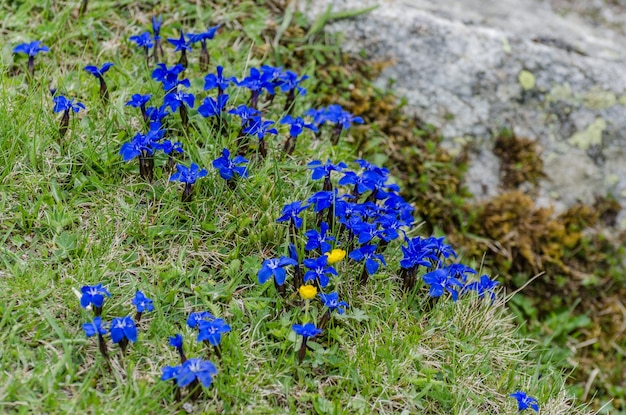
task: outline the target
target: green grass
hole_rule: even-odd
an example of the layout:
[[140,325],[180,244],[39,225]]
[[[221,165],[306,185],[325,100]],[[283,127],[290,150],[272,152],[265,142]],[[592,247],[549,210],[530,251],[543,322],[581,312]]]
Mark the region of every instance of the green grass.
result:
[[[443,414],[516,413],[516,404],[508,394],[520,388],[537,397],[545,414],[585,413],[572,405],[563,388],[563,374],[552,370],[549,362],[528,359],[535,344],[520,335],[503,300],[493,304],[468,295],[455,304],[447,297],[431,304],[423,288],[409,295],[399,290],[399,242],[392,243],[385,254],[389,265],[362,287],[355,282],[362,268],[346,260],[338,265],[339,276],[332,284],[351,305],[344,316],[336,316],[331,328],[313,342],[302,365],[295,359],[298,342],[290,327],[306,315],[295,293],[281,299],[270,282],[260,287],[255,277],[263,259],[286,254],[287,227],[274,221],[285,203],[307,198],[321,185],[312,181],[305,164],[313,159],[352,160],[359,156],[350,145],[330,146],[327,140],[300,139],[294,158],[281,154],[282,137],[271,141],[267,160],[251,155],[250,178],[230,190],[213,169],[197,185],[193,202],[180,203],[181,188],[158,169],[152,184],[139,179],[136,160],[125,164],[117,152],[141,127],[139,111],[123,106],[133,93],[153,93],[156,100],[163,96],[145,65],[142,53],[127,42],[128,37],[148,29],[153,10],[130,1],[92,1],[87,16],[76,19],[77,2],[44,2],[29,0],[1,5],[0,19],[5,36],[0,83],[0,411],[10,413],[183,413],[183,404],[173,400],[172,384],[160,381],[161,367],[178,363],[176,354],[167,344],[168,335],[183,333],[188,357],[207,353],[184,323],[190,311],[207,310],[227,320],[233,331],[223,337],[222,359],[214,359],[219,371],[211,388],[192,404],[194,413],[414,413]],[[164,15],[164,37],[175,37],[178,26],[193,32],[221,22],[225,28],[211,44],[212,66],[223,65],[227,74],[242,77],[250,66],[288,62],[288,49],[273,40],[282,21],[270,12],[271,7],[249,1],[213,3],[205,8],[186,2],[167,1],[155,10]],[[80,326],[92,317],[79,304],[76,289],[101,282],[113,293],[105,303],[104,320],[133,313],[130,301],[138,288],[155,300],[156,310],[141,319],[138,341],[124,358],[115,349],[108,369],[93,339],[87,339]],[[177,113],[172,116],[188,158],[207,168],[224,147],[233,148],[238,126],[221,135],[192,110],[193,130],[181,132]],[[88,110],[73,116],[67,136],[58,139],[58,119],[52,112],[51,87],[86,104]],[[41,39],[52,51],[37,57],[35,81],[25,82],[25,60],[11,55],[15,43]],[[97,82],[81,68],[86,65],[114,61],[115,67],[105,76],[111,92],[110,106],[100,104]],[[194,53],[187,75],[200,99],[203,82]],[[323,64],[313,58],[293,70],[312,76],[308,89],[315,91],[315,70]],[[297,49],[316,57],[316,51],[337,47],[303,38]],[[295,115],[310,107],[317,98],[314,92],[297,101]],[[265,115],[273,120],[282,116],[282,98],[278,98]],[[248,96],[234,90],[232,103],[244,103]],[[320,305],[313,302],[308,316],[319,319]],[[171,49],[165,45],[170,65],[175,62]]]

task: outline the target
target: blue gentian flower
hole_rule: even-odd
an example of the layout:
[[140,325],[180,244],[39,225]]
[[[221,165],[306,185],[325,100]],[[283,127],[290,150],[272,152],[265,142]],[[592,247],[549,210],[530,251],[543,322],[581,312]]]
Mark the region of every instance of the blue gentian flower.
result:
[[34,41],[20,44],[14,47],[13,52],[16,53],[20,53],[28,55],[29,59],[35,57],[38,53],[43,52],[48,52],[51,50],[47,46],[43,45],[41,41]]
[[306,123],[302,117],[297,117],[295,118],[290,115],[285,115],[280,121],[281,124],[285,124],[290,125],[290,136],[294,138],[299,136],[303,131],[304,127],[314,132],[318,131],[316,127],[312,124]]
[[443,242],[446,237],[437,238],[432,236],[426,239],[431,244],[431,248],[435,254],[435,255],[440,261],[442,256],[446,259],[452,257],[456,258],[457,254],[451,246]]
[[247,127],[243,129],[243,133],[251,135],[255,135],[260,139],[258,140],[263,140],[266,134],[272,134],[276,135],[279,132],[274,128],[268,128],[275,123],[274,121],[268,120],[263,121],[260,116],[253,116],[250,121]]
[[314,323],[306,323],[305,325],[295,324],[292,325],[292,328],[295,333],[302,336],[306,338],[314,337],[322,333],[322,330],[316,327]]
[[[145,123],[149,123],[149,117],[147,112],[146,105],[153,95],[149,94],[144,95],[138,94],[133,94],[130,100],[125,103],[125,106],[129,106],[134,107],[140,109]],[[158,120],[159,122],[162,120]]]
[[184,33],[182,29],[180,31],[180,36],[178,39],[174,38],[168,38],[167,41],[175,46],[175,52],[181,52],[181,56],[179,62],[185,69],[188,65],[187,52],[192,50],[191,42],[186,38]]
[[247,88],[251,91],[250,106],[256,109],[257,107],[258,99],[264,88],[271,93],[274,91],[272,83],[267,81],[261,74],[261,72],[256,68],[250,68],[250,75],[237,83],[238,86]]
[[157,140],[160,138],[158,135],[137,133],[130,142],[123,143],[120,149],[119,153],[123,158],[123,160],[128,162],[136,157],[147,156],[152,155],[154,151],[158,146]]
[[230,86],[231,83],[237,83],[237,79],[235,77],[225,78],[223,75],[223,66],[216,66],[217,74],[209,74],[205,76],[204,90],[210,90],[216,88],[218,89],[218,96],[222,95],[226,89]]
[[203,102],[198,108],[198,112],[204,117],[218,116],[219,117],[222,113],[229,98],[229,94],[222,94],[217,97],[217,100],[211,97],[206,97]]
[[93,321],[83,324],[83,329],[87,337],[91,337],[95,335],[104,335],[108,332],[102,325],[102,320],[100,316],[93,318]]
[[323,303],[325,307],[327,307],[330,311],[337,310],[338,314],[343,314],[345,310],[344,309],[350,306],[346,302],[338,300],[338,292],[333,292],[328,294],[320,293],[319,296]]
[[152,78],[157,81],[162,83],[164,91],[168,91],[178,85],[178,79],[179,75],[183,72],[185,68],[179,63],[170,68],[169,68],[163,63],[158,63],[156,68],[152,71]]
[[134,299],[133,299],[131,304],[135,306],[138,313],[142,313],[146,311],[154,311],[153,300],[147,297],[146,297],[144,293],[138,290],[135,295]]
[[82,297],[81,295],[80,303],[81,307],[86,308],[90,305],[92,305],[97,309],[103,308],[104,296],[111,297],[111,295],[106,288],[101,285],[103,284],[98,284],[94,286],[85,286],[81,287]]
[[298,74],[292,71],[285,71],[280,78],[282,82],[280,86],[282,92],[293,93],[297,90],[300,95],[306,95],[306,89],[300,86],[300,83],[309,78],[306,74],[301,77],[298,77]]
[[152,20],[152,24],[153,32],[155,39],[160,37],[160,30],[163,22],[162,15],[157,16],[153,14]]
[[186,39],[184,32],[181,29],[179,38],[168,38],[167,41],[174,46],[175,46],[175,50],[173,51],[178,52],[191,51],[192,49],[190,41]]
[[161,123],[164,118],[169,114],[165,105],[163,105],[159,107],[147,107],[146,109],[146,113],[150,122],[156,122]]
[[306,201],[313,206],[314,212],[319,213],[326,209],[331,209],[338,197],[338,193],[336,189],[333,191],[325,191],[323,190],[315,193]]
[[300,229],[302,225],[303,220],[299,216],[301,212],[307,209],[311,205],[305,204],[304,205],[302,201],[298,201],[287,204],[283,207],[282,214],[275,222],[280,222],[289,221],[296,229]]
[[190,202],[192,199],[192,194],[193,184],[200,178],[204,177],[208,174],[207,170],[203,168],[201,169],[197,164],[192,162],[189,168],[180,164],[175,165],[177,170],[170,178],[170,181],[179,181],[186,184],[181,198],[182,202]]
[[94,65],[89,65],[84,67],[84,70],[91,74],[97,78],[102,78],[105,73],[114,65],[112,62],[106,62],[99,68]]
[[207,28],[207,31],[201,33],[195,34],[189,34],[190,40],[193,43],[202,42],[206,42],[206,40],[212,40],[217,32],[221,26],[222,25],[215,25],[217,26]]
[[156,150],[160,150],[164,152],[165,154],[172,155],[175,153],[183,153],[182,143],[180,142],[172,142],[169,140],[165,140],[161,143],[156,144],[155,149]]
[[27,66],[29,74],[34,77],[34,59],[37,54],[41,52],[49,52],[49,47],[42,45],[42,41],[33,41],[33,42],[18,44],[13,50],[14,53],[22,53],[28,55],[28,62]]
[[58,95],[53,98],[54,103],[53,112],[57,113],[60,112],[70,112],[68,111],[79,112],[82,108],[84,111],[85,105],[79,102],[74,103],[74,98],[69,99],[62,95]]
[[212,164],[214,168],[218,169],[220,176],[224,179],[228,181],[232,180],[235,176],[235,174],[246,179],[248,176],[247,166],[240,166],[238,165],[248,163],[248,160],[241,156],[237,156],[232,159],[230,157],[230,153],[228,149],[224,148],[222,151],[222,156],[214,160]]
[[368,275],[372,275],[376,273],[379,267],[379,262],[386,266],[386,263],[383,255],[376,253],[377,246],[375,245],[368,244],[360,247],[350,252],[348,256],[352,259],[358,262],[365,260],[365,269]]
[[183,348],[183,336],[180,334],[176,334],[173,336],[169,337],[169,339],[168,344],[178,350]]
[[529,408],[533,409],[535,412],[539,412],[539,407],[537,399],[533,397],[529,396],[524,392],[518,390],[514,393],[509,395],[509,396],[513,397],[517,400],[518,404],[518,410],[520,412]]
[[325,253],[329,252],[332,248],[328,241],[335,241],[336,239],[332,236],[327,235],[329,229],[329,225],[325,222],[320,223],[320,230],[319,232],[315,229],[308,230],[305,234],[307,238],[307,242],[304,249],[308,251],[312,250],[319,249],[321,253]]
[[330,179],[331,173],[333,171],[341,172],[348,166],[344,163],[340,162],[334,165],[329,158],[324,165],[320,160],[314,160],[308,163],[307,167],[312,170],[312,180],[318,180],[324,178]]
[[224,333],[231,332],[231,327],[222,319],[218,318],[210,321],[205,320],[201,320],[198,324],[199,333],[198,334],[197,341],[207,341],[213,346],[219,346],[221,342],[221,335]]
[[312,118],[313,119],[312,124],[318,127],[318,128],[328,120],[326,113],[326,109],[325,108],[317,109],[311,108],[304,113],[304,115]]
[[127,341],[134,342],[137,340],[137,330],[133,319],[129,316],[121,318],[114,318],[111,323],[110,330],[110,334],[111,338],[114,343],[119,343],[126,339]]
[[195,97],[192,93],[188,93],[181,91],[176,92],[171,92],[165,95],[164,100],[164,104],[166,107],[170,107],[172,111],[176,111],[184,104],[193,109],[195,101]]
[[342,131],[347,130],[353,123],[364,124],[362,117],[352,115],[352,114],[342,109],[339,105],[334,104],[328,106],[325,117],[326,117],[326,120],[336,123],[335,129],[331,137],[331,141],[333,145],[337,144],[341,135]]
[[179,181],[183,183],[189,184],[193,184],[200,178],[205,177],[208,173],[206,169],[201,169],[197,164],[192,162],[190,167],[179,164],[176,167],[177,171],[170,177],[169,181]]
[[143,32],[143,33],[139,35],[135,35],[130,37],[129,40],[136,43],[137,47],[141,47],[145,49],[146,51],[153,47],[153,42],[151,36],[149,32]]
[[145,106],[152,96],[152,94],[148,94],[144,95],[140,94],[133,94],[130,100],[125,103],[125,106],[129,106],[137,108],[142,108],[142,106],[145,110]]
[[258,280],[259,284],[264,284],[269,278],[274,277],[275,283],[279,286],[284,285],[286,278],[286,270],[283,268],[289,265],[298,266],[298,261],[292,258],[283,256],[279,258],[273,258],[265,260],[258,272]]
[[191,43],[201,42],[200,66],[200,70],[203,72],[207,70],[210,62],[210,57],[207,48],[207,40],[213,39],[217,31],[221,27],[219,25],[210,28],[205,32],[191,35],[190,33],[189,37]]
[[213,320],[215,317],[210,313],[206,311],[203,311],[199,312],[191,312],[187,320],[187,325],[191,328],[197,328],[200,321],[207,320]]
[[337,271],[331,266],[327,264],[328,259],[328,255],[323,255],[316,259],[304,259],[303,263],[306,268],[310,269],[304,275],[304,282],[313,281],[318,281],[321,288],[325,288],[328,284],[330,280],[329,279],[328,274],[333,275],[338,275]]
[[204,387],[210,387],[212,380],[212,376],[218,373],[215,366],[212,362],[198,358],[191,358],[182,364],[176,375],[177,385],[182,388],[190,384],[197,379]]
[[434,298],[442,296],[446,290],[451,294],[453,301],[457,301],[458,297],[458,293],[455,287],[463,288],[463,284],[455,278],[450,276],[448,269],[444,268],[440,268],[425,274],[422,278],[426,284],[430,285],[429,295]]
[[261,113],[256,108],[251,108],[243,104],[229,111],[228,113],[236,115],[240,117],[242,122],[242,128],[245,128],[253,117]]
[[182,367],[182,365],[178,365],[180,366],[166,366],[162,368],[162,373],[161,380],[165,381],[170,380],[174,380],[175,382],[177,378],[180,371]]
[[488,275],[482,275],[478,281],[471,282],[464,287],[461,292],[462,294],[468,291],[472,290],[477,292],[480,298],[483,298],[485,293],[489,293],[491,300],[495,300],[495,294],[494,290],[500,283],[496,281],[491,280]]

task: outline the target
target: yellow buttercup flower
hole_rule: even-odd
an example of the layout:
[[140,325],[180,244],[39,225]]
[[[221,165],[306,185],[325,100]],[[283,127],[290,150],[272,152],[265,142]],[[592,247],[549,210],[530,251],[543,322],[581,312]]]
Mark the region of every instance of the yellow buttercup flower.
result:
[[311,285],[303,285],[298,290],[300,295],[302,299],[306,300],[310,300],[314,298],[317,294],[317,289],[315,286]]
[[346,251],[342,249],[333,249],[332,251],[326,254],[328,258],[327,262],[329,265],[340,261],[344,259],[346,255]]

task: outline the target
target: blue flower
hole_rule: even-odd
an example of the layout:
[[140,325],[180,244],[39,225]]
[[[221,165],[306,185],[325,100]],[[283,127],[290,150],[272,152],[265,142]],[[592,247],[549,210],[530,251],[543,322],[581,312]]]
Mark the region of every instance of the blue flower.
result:
[[303,264],[310,270],[305,273],[304,278],[304,282],[318,280],[320,287],[325,288],[328,284],[330,280],[327,274],[334,275],[338,275],[337,271],[331,266],[327,264],[328,259],[328,255],[323,255],[316,259],[304,259]]
[[518,404],[518,411],[522,411],[531,408],[535,411],[539,413],[539,407],[537,399],[533,397],[529,396],[524,392],[518,390],[514,393],[509,395],[509,396],[513,397],[517,400]]
[[311,205],[305,204],[301,201],[298,201],[287,204],[283,207],[282,214],[275,222],[279,222],[290,221],[297,230],[302,226],[302,218],[299,217],[300,213],[308,208]]
[[43,45],[41,41],[34,41],[20,44],[14,47],[13,52],[16,53],[21,53],[26,54],[30,57],[35,57],[38,53],[43,52],[49,52],[50,49],[47,46]]
[[207,340],[212,346],[218,346],[221,342],[221,335],[231,331],[231,327],[222,319],[218,318],[210,321],[202,320],[198,323],[199,333],[196,341],[203,341]]
[[258,272],[258,282],[263,285],[272,275],[276,284],[280,286],[284,285],[286,277],[286,271],[283,267],[290,265],[297,266],[298,262],[292,258],[283,256],[279,258],[273,258],[265,260]]
[[445,258],[453,257],[456,258],[457,254],[451,246],[444,243],[444,237],[437,238],[432,236],[427,238],[427,242],[431,244],[431,248],[439,260],[442,256]]
[[102,284],[98,284],[94,286],[85,286],[81,287],[82,295],[80,301],[81,307],[86,308],[91,304],[97,308],[101,308],[104,300],[104,296],[111,297],[111,295],[106,288],[103,287]]
[[106,329],[102,325],[102,320],[99,316],[94,318],[92,322],[84,323],[82,326],[85,333],[87,337],[91,337],[95,335],[103,335],[107,333]]
[[197,328],[200,321],[207,320],[211,320],[215,318],[211,313],[204,311],[200,311],[202,312],[191,312],[187,320],[187,325],[191,328]]
[[184,32],[180,29],[180,37],[178,38],[168,38],[167,41],[171,44],[175,46],[175,52],[182,51],[192,51],[191,42],[185,38]]
[[131,98],[132,99],[125,103],[125,106],[129,106],[137,108],[141,108],[145,106],[152,96],[151,94],[142,95],[140,94],[133,94]]
[[306,323],[305,325],[295,324],[292,325],[292,328],[295,333],[302,336],[306,338],[314,337],[322,333],[322,329],[317,328],[314,323]]
[[256,68],[250,68],[250,75],[237,83],[238,86],[246,88],[250,90],[254,93],[260,93],[264,88],[273,94],[273,87],[271,83],[267,79],[267,78],[262,76],[260,71]]
[[211,97],[206,97],[203,102],[198,108],[198,112],[204,117],[217,116],[221,116],[222,113],[229,98],[229,95],[225,94],[217,96],[217,100]]
[[158,16],[158,18],[154,15],[153,14],[152,21],[152,26],[155,39],[160,37],[160,31],[162,24],[163,20],[161,15]]
[[164,105],[163,105],[159,107],[150,107],[146,108],[146,111],[149,121],[154,122],[158,122],[160,123],[169,113],[166,106]]
[[157,81],[162,83],[164,90],[167,91],[171,89],[178,84],[178,80],[179,74],[183,72],[184,68],[182,64],[177,64],[170,68],[169,68],[163,63],[158,63],[152,73],[152,78]]
[[89,65],[84,67],[84,70],[88,72],[97,78],[102,78],[105,72],[106,73],[114,64],[111,62],[106,62],[99,69],[98,67],[93,65]]
[[68,112],[71,110],[75,112],[79,112],[82,108],[84,111],[85,107],[83,103],[78,102],[74,103],[74,98],[69,99],[64,96],[60,95],[54,97],[53,100],[54,103],[53,112],[57,113],[60,112]]
[[169,140],[165,140],[161,143],[157,143],[155,146],[155,150],[160,150],[162,151],[166,154],[170,155],[174,153],[183,153],[182,144],[183,143],[177,142],[172,142]]
[[237,83],[236,77],[224,78],[223,73],[223,66],[217,66],[217,74],[209,74],[205,76],[204,90],[210,90],[218,87],[218,95],[221,95],[230,85],[233,82]]
[[180,366],[166,366],[162,368],[162,373],[161,380],[167,381],[168,380],[176,380],[180,371],[182,367],[182,365],[178,365]]
[[303,131],[304,128],[310,129],[311,131],[316,132],[318,131],[317,127],[310,123],[306,123],[302,117],[293,118],[291,115],[286,115],[280,120],[280,124],[285,124],[290,125],[290,136],[295,138],[299,136]]
[[331,208],[336,201],[338,197],[338,193],[336,189],[334,191],[328,190],[330,191],[323,190],[315,193],[306,201],[313,205],[314,212],[318,213],[326,209]]
[[379,264],[376,260],[386,266],[386,263],[383,255],[375,253],[377,246],[368,244],[360,247],[361,248],[356,249],[349,253],[349,258],[359,262],[365,260],[365,269],[370,276],[376,273],[379,267]]
[[325,307],[327,307],[330,311],[337,310],[338,314],[343,314],[345,308],[350,307],[347,303],[343,301],[339,302],[338,299],[338,293],[333,292],[328,294],[320,293],[319,296],[323,303]]
[[146,152],[149,156],[154,152],[153,144],[147,137],[147,136],[140,133],[137,133],[131,141],[123,143],[120,149],[119,153],[123,158],[123,160],[127,162],[137,157],[142,155],[142,152]]
[[111,323],[110,330],[111,339],[115,343],[120,343],[123,339],[127,339],[128,341],[135,342],[137,339],[137,330],[134,322],[132,318],[128,316],[121,318],[114,318]]
[[129,40],[136,43],[138,48],[139,47],[143,47],[146,51],[151,48],[153,47],[153,42],[151,38],[151,36],[149,32],[145,32],[139,35],[135,35],[130,37]]
[[423,239],[419,236],[411,239],[406,238],[405,241],[408,246],[401,246],[404,257],[400,262],[401,267],[405,269],[417,268],[419,266],[430,267],[432,263],[431,261],[436,261],[437,259],[433,252],[432,247],[433,246],[429,239]]
[[154,311],[153,300],[145,296],[144,293],[138,290],[136,293],[132,303],[136,308],[138,313],[142,313],[145,311]]
[[275,121],[267,120],[263,121],[260,116],[253,116],[247,126],[243,129],[243,133],[251,135],[256,135],[259,140],[263,140],[266,134],[272,134],[276,135],[279,132],[274,128],[269,128],[269,126],[273,125]]
[[212,362],[197,358],[191,358],[182,364],[176,375],[177,385],[182,388],[190,384],[195,380],[197,380],[205,387],[210,387],[212,380],[212,376],[218,373],[215,366]]
[[320,230],[319,232],[315,229],[308,230],[305,234],[307,238],[307,242],[304,249],[309,250],[320,249],[321,253],[325,253],[331,251],[331,245],[326,241],[335,241],[336,239],[332,236],[327,236],[329,225],[325,222],[320,223]]
[[222,151],[222,156],[214,160],[212,164],[214,168],[218,169],[219,173],[222,178],[226,180],[230,180],[234,178],[236,174],[244,178],[248,177],[247,166],[238,166],[238,164],[243,164],[248,163],[248,160],[241,156],[237,156],[232,159],[230,157],[230,153],[228,149],[224,148]]
[[189,168],[178,163],[176,167],[177,171],[170,177],[169,181],[179,181],[183,183],[189,184],[193,184],[200,178],[205,177],[208,173],[206,169],[201,169],[197,164],[192,162]]
[[494,300],[495,298],[495,294],[494,290],[499,284],[499,282],[491,280],[487,275],[482,275],[479,281],[475,281],[466,285],[462,290],[461,293],[472,290],[477,292],[480,298],[483,298],[485,293],[489,294],[491,299]]
[[187,93],[182,91],[177,91],[166,94],[164,98],[164,106],[169,106],[172,111],[177,111],[181,105],[185,104],[191,108],[193,108],[195,100],[195,96],[191,93]]
[[287,71],[282,73],[280,78],[281,82],[280,88],[284,92],[288,92],[292,91],[297,90],[300,95],[305,95],[307,90],[298,84],[309,78],[306,74],[298,79],[298,74],[292,71]]
[[172,347],[177,348],[175,349],[179,350],[183,348],[183,338],[181,334],[177,334],[174,336],[169,337],[169,339],[168,344]]
[[214,38],[214,37],[221,25],[216,25],[216,26],[208,28],[207,31],[201,33],[195,34],[189,34],[190,40],[191,43],[204,42],[206,42],[206,40],[210,40]]
[[229,111],[228,113],[236,115],[240,117],[242,122],[242,126],[245,127],[252,118],[261,113],[255,109],[242,104],[236,108]]
[[444,268],[440,268],[426,274],[422,277],[425,283],[430,285],[429,295],[432,297],[439,297],[443,295],[446,289],[451,294],[453,301],[457,301],[458,297],[458,294],[455,287],[463,287],[463,284],[455,278],[450,276],[448,269]]
[[340,172],[348,166],[342,162],[337,163],[336,165],[331,163],[329,158],[324,165],[320,160],[314,160],[308,163],[307,167],[312,170],[312,180],[318,180],[324,178],[328,178],[330,181],[331,172],[336,171]]

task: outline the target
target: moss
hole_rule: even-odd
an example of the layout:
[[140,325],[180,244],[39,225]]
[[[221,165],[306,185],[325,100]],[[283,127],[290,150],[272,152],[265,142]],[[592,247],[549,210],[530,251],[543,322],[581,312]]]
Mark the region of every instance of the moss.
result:
[[494,150],[494,154],[501,159],[500,168],[501,181],[503,188],[508,190],[515,189],[526,182],[536,186],[540,180],[545,177],[543,170],[543,162],[538,150],[538,146],[536,142],[530,139],[517,137],[514,133],[509,130],[503,130],[495,140]]

